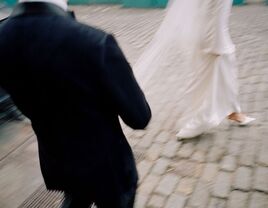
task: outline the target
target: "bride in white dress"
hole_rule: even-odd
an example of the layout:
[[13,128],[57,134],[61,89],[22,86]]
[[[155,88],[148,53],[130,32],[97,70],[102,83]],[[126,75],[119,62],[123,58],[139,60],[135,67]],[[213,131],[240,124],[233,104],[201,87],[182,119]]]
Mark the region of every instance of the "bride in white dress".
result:
[[237,122],[241,125],[246,125],[255,119],[241,113],[240,105],[238,99],[237,72],[235,56],[235,47],[231,40],[228,27],[230,14],[232,5],[232,0],[173,0],[169,4],[165,18],[155,36],[137,62],[134,67],[134,71],[142,86],[146,86],[146,84],[154,73],[166,67],[174,67],[179,66],[177,70],[181,70],[178,81],[182,83],[182,88],[178,90],[182,93],[179,93],[181,102],[177,103],[183,112],[179,119],[180,127],[177,137],[182,139],[195,137],[210,129],[218,125],[226,118]]

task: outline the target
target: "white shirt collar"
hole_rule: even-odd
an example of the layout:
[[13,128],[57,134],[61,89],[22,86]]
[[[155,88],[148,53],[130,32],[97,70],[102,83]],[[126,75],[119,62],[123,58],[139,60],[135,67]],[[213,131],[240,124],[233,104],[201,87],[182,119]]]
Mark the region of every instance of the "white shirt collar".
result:
[[20,3],[27,2],[46,2],[54,4],[60,7],[64,10],[67,11],[68,7],[66,1],[64,0],[19,0]]

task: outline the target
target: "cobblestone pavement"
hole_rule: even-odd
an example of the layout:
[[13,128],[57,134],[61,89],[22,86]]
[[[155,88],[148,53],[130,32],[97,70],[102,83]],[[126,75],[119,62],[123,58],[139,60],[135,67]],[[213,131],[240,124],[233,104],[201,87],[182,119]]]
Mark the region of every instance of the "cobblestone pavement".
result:
[[[161,208],[225,208],[263,208],[268,207],[268,85],[268,7],[257,5],[250,5],[242,7],[234,7],[231,22],[231,30],[233,39],[237,47],[237,52],[239,67],[240,99],[244,111],[258,119],[252,126],[242,128],[225,122],[218,128],[199,138],[183,142],[178,142],[175,137],[176,130],[176,121],[179,116],[176,111],[176,91],[180,86],[178,80],[179,74],[177,69],[167,69],[154,75],[146,88],[145,92],[152,107],[153,113],[153,119],[146,131],[134,131],[126,127],[124,129],[136,154],[139,154],[138,163],[138,168],[140,176],[140,186],[138,192],[136,206],[138,208],[146,207]],[[164,10],[144,10],[122,9],[118,7],[93,6],[95,7],[74,7],[80,20],[88,24],[97,26],[115,34],[131,64],[134,64],[146,45],[152,37],[164,15]]]
[[[181,142],[176,141],[178,110],[176,106],[176,91],[180,88],[179,77],[179,70],[172,68],[156,73],[148,83],[145,92],[153,111],[153,118],[146,131],[134,131],[124,125],[124,130],[137,157],[137,164],[140,176],[140,182],[135,208],[241,208],[268,208],[268,202],[268,78],[268,7],[258,4],[233,8],[233,14],[231,20],[231,30],[233,39],[237,47],[237,52],[239,72],[240,96],[242,109],[258,120],[251,126],[242,128],[225,121],[217,128],[198,138]],[[77,18],[85,23],[96,26],[115,34],[130,63],[134,64],[146,45],[150,40],[162,20],[165,11],[160,9],[123,9],[118,6],[107,6],[78,6],[72,7],[77,13]],[[32,153],[35,146],[30,142]]]

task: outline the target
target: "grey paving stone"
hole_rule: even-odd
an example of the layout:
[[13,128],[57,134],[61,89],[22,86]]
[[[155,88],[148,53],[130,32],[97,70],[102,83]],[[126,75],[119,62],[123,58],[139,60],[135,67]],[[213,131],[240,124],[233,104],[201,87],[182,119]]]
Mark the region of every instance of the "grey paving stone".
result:
[[164,156],[170,158],[175,157],[177,152],[180,145],[176,140],[170,140],[164,147],[162,154]]
[[154,144],[150,147],[146,153],[146,158],[149,160],[154,161],[158,159],[160,154],[162,150],[162,146],[159,144],[156,143]]
[[161,159],[158,159],[155,163],[153,168],[152,171],[153,174],[160,175],[164,174],[171,161],[169,159],[163,158],[159,158]]
[[163,208],[164,206],[165,201],[165,197],[157,195],[152,195],[152,196],[148,203],[148,207],[153,208]]
[[133,137],[141,139],[146,133],[145,130],[135,130],[133,134]]
[[194,150],[194,145],[191,143],[187,143],[183,144],[178,153],[178,156],[182,158],[187,158],[191,156]]
[[28,140],[33,136],[34,136],[34,133],[30,125],[23,122],[13,121],[9,123],[7,124],[9,125],[1,125],[0,128],[1,135],[0,136],[0,161],[12,152],[19,146]]
[[184,177],[199,177],[201,174],[203,170],[204,166],[204,164],[201,164],[199,163],[186,160],[179,160],[181,161],[172,164],[173,169],[176,174],[181,176]]
[[156,193],[162,195],[167,196],[171,194],[174,190],[178,183],[180,178],[177,175],[173,174],[168,174],[164,176],[163,176],[160,182],[155,190]]
[[138,147],[138,148],[142,149],[146,149],[150,147],[152,144],[154,140],[154,137],[148,135],[147,134],[144,138],[140,139],[140,143],[139,141],[137,145]]
[[260,145],[255,141],[250,141],[252,140],[248,141],[247,141],[245,145],[239,158],[239,163],[242,165],[248,166],[252,166],[256,163],[255,162],[257,147]]
[[184,208],[184,207],[186,203],[187,197],[183,195],[176,194],[172,194],[168,199],[167,204],[166,202],[165,208]]
[[213,136],[209,135],[208,136],[206,135],[205,137],[201,137],[201,138],[198,142],[196,146],[196,149],[204,152],[208,152],[210,148],[213,144],[213,138],[214,140]]
[[204,170],[202,174],[201,179],[202,180],[206,182],[212,182],[215,178],[219,170],[219,165],[215,163],[207,163],[204,168]]
[[199,163],[204,162],[205,162],[206,156],[205,152],[201,151],[198,151],[194,152],[194,153],[191,158],[191,160],[198,162],[201,162]]
[[146,207],[146,203],[147,203],[149,197],[148,195],[144,195],[139,193],[137,193],[135,201],[135,207],[140,208],[144,208]]
[[224,155],[225,151],[225,149],[220,147],[214,146],[210,151],[207,156],[207,161],[210,162],[217,162],[221,160]]
[[226,200],[217,198],[212,197],[214,198],[211,198],[208,208],[225,208],[226,206]]
[[268,194],[266,194],[259,192],[255,192],[251,195],[249,205],[249,208],[267,208],[268,206]]
[[230,208],[243,208],[247,207],[248,202],[248,198],[249,194],[244,192],[238,191],[232,191],[231,194],[230,199],[229,199],[227,207]]
[[187,205],[194,207],[203,208],[207,208],[208,202],[209,202],[210,190],[209,184],[204,182],[198,182],[198,183],[194,191],[189,200],[189,203]]
[[242,141],[233,140],[229,143],[228,148],[228,154],[234,156],[238,156],[240,154],[243,143]]
[[197,179],[193,178],[191,178],[185,177],[181,179],[178,186],[176,191],[179,193],[181,193],[185,195],[188,195],[192,193],[194,189]]
[[38,150],[36,141],[36,137],[33,136],[27,141],[10,154],[3,160],[0,161],[0,207],[10,208],[17,207],[38,188],[43,184],[43,179],[40,170],[38,156]]
[[158,176],[152,175],[148,175],[144,180],[139,187],[138,192],[144,195],[150,195],[153,191],[154,189],[158,184],[160,180],[160,177]]
[[252,169],[247,167],[240,167],[236,170],[235,177],[233,187],[234,189],[238,189],[244,191],[249,191],[251,189],[252,175]]
[[137,166],[137,167],[139,174],[139,181],[142,182],[143,180],[149,172],[151,169],[153,165],[153,162],[145,160],[141,161]]
[[214,137],[214,146],[216,146],[222,148],[226,148],[226,147],[228,144],[229,140],[229,136],[230,132],[228,131],[219,132],[217,131]]
[[259,155],[258,158],[258,163],[262,164],[260,165],[268,166],[268,141],[266,137],[264,138],[263,138],[261,142]]
[[222,170],[227,171],[234,171],[236,169],[237,165],[236,157],[228,155],[224,157],[222,161],[221,168]]
[[223,172],[219,172],[218,176],[217,177],[214,185],[213,186],[213,196],[221,198],[226,198],[228,197],[231,190],[232,175],[231,173]]
[[268,167],[257,167],[255,171],[254,178],[254,188],[259,191],[261,191],[268,192]]
[[166,143],[171,137],[170,133],[166,132],[167,131],[162,131],[155,139],[156,142],[162,143]]
[[[248,140],[249,136],[250,137],[249,133],[249,129],[247,128],[235,128],[231,133],[230,138],[233,140]],[[250,89],[252,89],[251,85],[250,87],[249,85]]]

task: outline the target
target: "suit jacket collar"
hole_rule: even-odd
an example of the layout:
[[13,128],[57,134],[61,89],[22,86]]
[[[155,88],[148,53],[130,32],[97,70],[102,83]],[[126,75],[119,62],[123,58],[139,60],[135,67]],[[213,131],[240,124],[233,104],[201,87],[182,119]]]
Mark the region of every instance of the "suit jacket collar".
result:
[[28,15],[45,14],[58,15],[63,16],[70,17],[74,18],[74,13],[70,11],[71,12],[67,12],[58,6],[54,4],[46,2],[23,2],[25,3],[21,3],[17,4],[10,16],[10,17],[14,17]]

